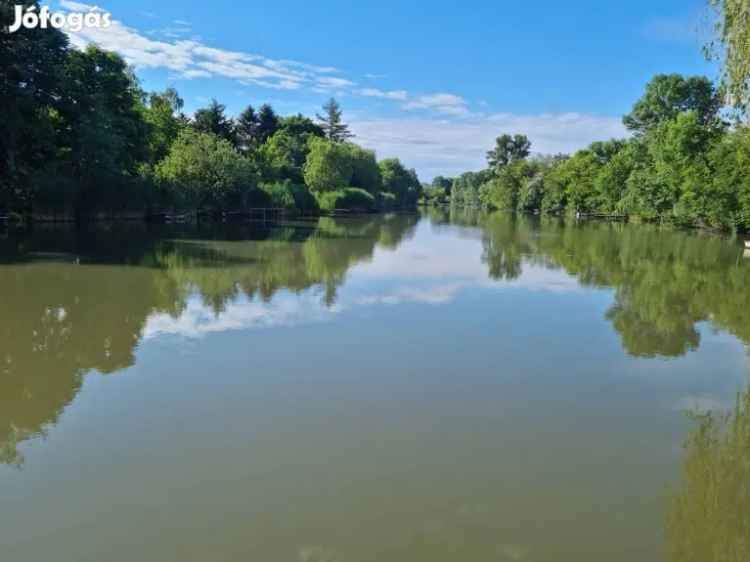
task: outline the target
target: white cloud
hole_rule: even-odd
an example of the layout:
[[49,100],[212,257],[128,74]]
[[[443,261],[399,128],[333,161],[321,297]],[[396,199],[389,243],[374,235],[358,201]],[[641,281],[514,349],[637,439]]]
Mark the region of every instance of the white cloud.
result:
[[[161,30],[162,35],[174,38],[162,40],[152,39],[114,19],[111,26],[103,29],[85,27],[77,32],[66,28],[72,44],[81,49],[92,42],[105,49],[117,52],[130,64],[137,68],[163,68],[171,71],[173,77],[190,78],[217,76],[234,79],[246,84],[254,84],[277,89],[297,89],[306,84],[314,84],[319,80],[334,80],[336,84],[351,83],[342,79],[335,79],[319,74],[329,74],[337,70],[332,67],[319,67],[294,61],[276,60],[253,54],[210,47],[197,40],[180,39],[178,35],[185,32],[184,26],[189,24],[181,20],[177,22],[182,28]],[[88,11],[95,7],[68,0],[62,0],[61,5],[65,9],[77,11]]]
[[[468,104],[462,97],[447,93],[426,94],[412,99],[406,90],[384,90],[373,88],[356,89],[356,83],[344,76],[331,76],[341,71],[333,66],[322,66],[284,59],[278,60],[255,54],[221,49],[207,45],[198,39],[188,39],[184,36],[190,32],[190,23],[184,20],[172,20],[173,26],[152,32],[162,37],[158,39],[151,38],[113,18],[111,27],[104,29],[84,27],[81,31],[66,30],[73,45],[80,48],[92,43],[122,55],[128,63],[137,68],[161,68],[169,70],[171,79],[187,79],[221,77],[235,80],[243,84],[251,84],[273,89],[290,90],[305,88],[316,93],[334,93],[339,97],[354,95],[404,102],[405,109],[422,109],[453,116],[469,116]],[[98,8],[70,0],[62,0],[61,5],[68,10],[85,11]],[[370,79],[383,75],[367,74]]]
[[543,154],[570,153],[595,141],[628,136],[619,118],[577,113],[562,113],[522,114],[500,113],[494,115],[456,120],[440,119],[400,119],[358,120],[350,123],[352,130],[357,136],[358,142],[376,151],[381,158],[399,156],[408,166],[417,168],[422,180],[428,181],[436,175],[454,176],[468,170],[478,170],[486,165],[485,154],[494,144],[495,138],[504,133],[525,133],[532,142],[532,151]]
[[417,109],[431,109],[446,114],[457,116],[468,115],[469,113],[466,100],[459,96],[447,93],[438,93],[436,94],[422,95],[403,105],[403,108],[408,110]]
[[375,97],[403,101],[408,98],[408,93],[404,90],[385,91],[374,88],[366,88],[356,91],[359,95],[367,97]]
[[355,85],[352,81],[346,79],[335,77],[326,77],[328,76],[318,78],[318,84],[323,87],[340,88]]

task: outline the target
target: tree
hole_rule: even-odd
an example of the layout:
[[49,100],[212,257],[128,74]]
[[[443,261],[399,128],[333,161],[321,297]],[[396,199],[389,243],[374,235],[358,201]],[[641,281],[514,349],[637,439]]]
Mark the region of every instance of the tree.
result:
[[306,138],[309,136],[325,137],[325,132],[320,126],[310,119],[300,114],[279,118],[279,128],[284,131],[293,136],[302,136]]
[[531,143],[525,135],[517,135],[511,136],[506,133],[496,138],[496,144],[495,148],[487,152],[487,158],[490,168],[497,171],[512,162],[518,161],[527,158],[530,152]]
[[303,169],[310,149],[305,135],[295,136],[283,129],[279,129],[260,149],[262,160],[266,168],[264,174],[265,178],[272,181],[288,179],[295,183],[300,183],[304,181]]
[[708,59],[715,58],[722,62],[722,85],[728,96],[730,104],[744,113],[750,100],[750,25],[748,25],[748,16],[750,12],[750,2],[746,0],[709,0],[709,3],[715,7],[717,15],[715,25],[716,39],[712,41],[703,49]]
[[117,54],[105,51],[90,44],[84,51],[73,50],[69,52],[64,68],[65,80],[57,125],[57,141],[60,154],[57,160],[60,172],[66,175],[74,182],[77,195],[73,203],[78,214],[86,213],[104,205],[110,207],[128,204],[132,194],[126,184],[136,176],[140,164],[148,159],[149,153],[148,137],[150,129],[144,118],[143,94],[125,61]]
[[328,139],[335,142],[342,142],[354,136],[349,130],[348,126],[342,122],[342,111],[335,99],[331,98],[323,107],[324,115],[316,114],[317,119],[320,121],[320,125]]
[[256,188],[257,177],[250,161],[242,156],[228,141],[214,134],[201,132],[189,128],[181,131],[165,159],[156,166],[156,177],[165,189],[171,192],[173,200],[192,209],[213,208],[223,208],[237,205],[242,206],[246,203],[249,192]]
[[422,187],[414,170],[405,168],[398,158],[389,158],[379,162],[380,173],[382,178],[382,183],[383,191],[394,194],[398,202],[403,205],[414,205],[422,194]]
[[59,109],[62,98],[64,67],[68,51],[68,40],[65,34],[53,28],[44,29],[40,28],[28,29],[23,27],[12,35],[4,31],[14,20],[14,2],[0,2],[0,209],[16,206],[24,209],[31,204],[34,182],[32,178],[46,163],[55,159],[54,115]]
[[236,140],[234,124],[231,119],[225,116],[226,107],[214,99],[209,106],[196,111],[193,120],[193,125],[196,131],[213,134],[228,141],[234,145],[236,144]]
[[257,122],[256,142],[259,144],[266,142],[279,128],[279,119],[273,109],[269,104],[264,104],[258,109]]
[[252,106],[248,105],[243,111],[237,119],[235,125],[235,132],[238,149],[246,152],[259,144],[260,139],[258,138],[259,118]]
[[176,138],[182,126],[182,117],[181,110],[184,104],[183,100],[173,88],[169,88],[161,93],[150,93],[149,102],[145,110],[144,118],[150,128],[149,139],[150,153],[148,159],[149,164],[154,164],[165,157],[172,143]]
[[637,134],[642,134],[653,129],[663,122],[674,118],[680,113],[686,111],[695,111],[699,121],[703,124],[708,124],[716,119],[721,105],[721,99],[713,84],[708,78],[701,76],[684,77],[679,74],[658,74],[647,84],[643,96],[635,103],[631,112],[623,117],[623,122],[626,127]]
[[313,137],[309,139],[309,153],[304,168],[304,179],[307,186],[315,193],[334,191],[349,186],[354,170],[351,155],[351,151],[347,145],[330,141],[330,140]]
[[450,196],[453,182],[453,178],[448,178],[438,175],[433,178],[432,185],[435,188],[439,188],[443,190],[447,196]]
[[363,189],[374,195],[380,191],[382,185],[380,169],[378,165],[374,151],[364,149],[352,143],[345,143],[349,150],[352,167],[352,176],[349,184],[354,187]]

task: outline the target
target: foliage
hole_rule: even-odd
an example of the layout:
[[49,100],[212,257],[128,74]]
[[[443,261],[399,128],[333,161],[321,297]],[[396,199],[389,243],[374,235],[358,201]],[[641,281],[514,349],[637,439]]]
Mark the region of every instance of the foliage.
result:
[[320,126],[324,132],[325,137],[331,141],[338,142],[342,142],[353,136],[348,127],[342,120],[342,111],[335,99],[331,98],[323,107],[323,115],[317,114],[316,117],[320,122]]
[[246,205],[249,192],[256,188],[257,180],[255,171],[250,161],[245,158],[226,140],[212,134],[186,129],[180,133],[166,158],[157,165],[156,176],[160,183],[172,192],[174,199],[191,209],[212,209],[230,206],[241,207]]
[[[623,121],[635,134],[630,138],[595,142],[571,155],[526,159],[530,145],[523,135],[498,137],[495,148],[488,153],[488,167],[478,172],[466,172],[453,181],[451,203],[530,212],[628,215],[680,225],[728,229],[750,229],[750,178],[745,170],[748,166],[748,126],[738,124],[731,130],[720,117],[720,92],[706,77],[671,75],[656,75],[647,85],[643,94]],[[441,197],[437,191],[429,191],[429,198]]]
[[390,159],[385,159],[379,162],[380,174],[382,178],[382,186],[384,191],[393,193],[401,204],[408,205],[415,205],[422,193],[422,187],[419,181],[415,170],[405,168],[398,158],[392,158]]
[[320,209],[317,200],[303,184],[295,184],[288,180],[284,181],[262,185],[261,190],[268,196],[268,205],[275,208],[293,209],[301,211],[316,212]]
[[361,188],[372,194],[376,193],[381,189],[382,183],[381,172],[373,151],[364,149],[352,143],[347,143],[352,169],[352,175],[349,184],[353,187]]
[[728,95],[731,105],[744,113],[747,109],[750,98],[750,26],[748,22],[750,18],[750,2],[746,0],[708,0],[716,9],[716,17],[715,25],[716,39],[712,41],[706,46],[705,51],[708,58],[716,58],[722,62],[722,85]]
[[504,134],[496,138],[496,144],[495,148],[487,153],[487,159],[490,169],[497,171],[501,168],[513,162],[526,159],[530,153],[531,143],[525,135],[513,135]]
[[338,190],[349,185],[353,174],[354,169],[349,148],[344,144],[314,137],[309,139],[309,153],[303,170],[305,183],[314,193]]
[[628,129],[637,133],[641,134],[653,129],[662,123],[676,118],[681,112],[694,111],[701,124],[707,124],[715,119],[721,104],[720,96],[709,79],[703,76],[684,77],[679,74],[658,74],[647,84],[644,94],[635,104],[631,112],[623,117],[623,122]]
[[373,195],[363,189],[357,188],[345,188],[339,190],[322,192],[317,195],[320,209],[325,211],[344,210],[368,211],[374,208],[375,204],[375,199]]
[[234,144],[237,142],[233,120],[226,117],[225,113],[226,107],[214,99],[209,106],[196,111],[193,120],[193,126],[197,131],[205,133],[211,133]]

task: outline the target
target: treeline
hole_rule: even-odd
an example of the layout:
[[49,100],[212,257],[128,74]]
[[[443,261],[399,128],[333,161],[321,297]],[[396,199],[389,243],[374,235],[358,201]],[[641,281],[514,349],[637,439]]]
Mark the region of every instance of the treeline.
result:
[[[350,134],[337,103],[332,99],[315,120],[300,115],[280,116],[267,104],[256,109],[249,105],[235,120],[226,115],[225,107],[215,100],[190,118],[182,112],[183,102],[174,88],[156,93],[144,93],[131,69],[119,55],[91,46],[84,50],[72,49],[62,31],[51,29],[22,29],[13,34],[0,33],[0,215],[9,214],[86,218],[101,215],[141,215],[145,213],[194,211],[215,213],[267,206],[313,211],[343,208],[361,210],[414,206],[422,191],[415,172],[405,168],[398,159],[377,160],[373,151],[366,150],[349,141]],[[12,23],[12,4],[0,1],[0,29]]]
[[531,145],[524,135],[503,135],[497,138],[496,145],[487,155],[488,167],[480,172],[467,172],[454,179],[438,177],[424,192],[429,201],[540,213],[567,213],[626,215],[684,225],[746,230],[750,229],[750,128],[738,120],[729,123],[723,111],[723,90],[703,76],[656,75],[647,85],[643,95],[622,121],[632,134],[630,138],[597,142],[571,155],[529,157]]

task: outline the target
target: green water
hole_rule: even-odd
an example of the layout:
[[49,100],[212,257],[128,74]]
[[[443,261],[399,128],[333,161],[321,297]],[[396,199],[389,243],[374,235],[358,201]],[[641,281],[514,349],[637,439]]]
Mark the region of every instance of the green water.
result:
[[[559,222],[520,217],[432,211],[427,214],[291,222],[272,226],[147,227],[139,225],[80,230],[38,227],[32,233],[0,232],[0,559],[12,562],[401,562],[586,562],[713,561],[674,550],[681,540],[701,534],[701,547],[736,542],[732,562],[750,560],[742,501],[727,503],[727,524],[670,525],[678,494],[689,505],[693,488],[683,490],[681,476],[688,457],[682,446],[695,427],[684,411],[727,410],[747,380],[750,333],[750,263],[740,241],[640,225]],[[732,456],[739,465],[750,460],[750,445]]]

